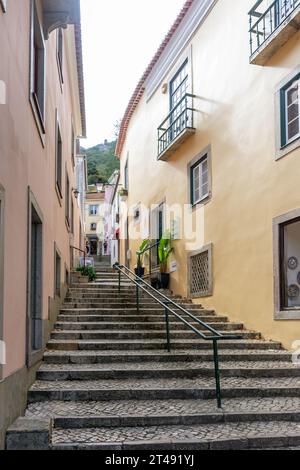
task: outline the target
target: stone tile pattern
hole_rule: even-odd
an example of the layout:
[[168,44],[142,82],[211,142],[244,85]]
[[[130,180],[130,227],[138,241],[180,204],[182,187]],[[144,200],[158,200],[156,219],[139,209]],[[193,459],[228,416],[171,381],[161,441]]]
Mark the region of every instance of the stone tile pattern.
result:
[[[258,332],[247,332],[240,323],[230,323],[226,314],[219,316],[213,311],[194,305],[187,299],[176,299],[194,315],[207,321],[226,333],[241,334],[241,340],[220,341],[220,362],[222,387],[225,396],[222,409],[218,409],[214,398],[215,382],[213,375],[207,376],[206,371],[213,371],[212,345],[188,333],[185,325],[181,328],[176,319],[171,318],[174,325],[171,356],[166,350],[162,311],[154,300],[142,295],[142,311],[138,314],[135,308],[135,289],[123,281],[120,297],[117,288],[117,275],[106,270],[97,274],[97,281],[90,285],[71,285],[39,373],[39,378],[30,390],[26,418],[34,420],[53,419],[52,447],[57,448],[78,448],[85,445],[89,447],[106,445],[121,449],[125,445],[143,447],[180,443],[182,449],[209,443],[209,448],[220,446],[225,448],[238,447],[246,444],[255,447],[299,448],[300,444],[300,368],[292,364],[291,354],[281,349],[279,343],[263,340]],[[233,421],[214,419],[220,417],[233,417]],[[102,372],[111,372],[108,379],[102,378]],[[77,420],[83,420],[84,426],[76,427]],[[120,417],[118,425],[109,424]],[[161,418],[161,425],[154,425],[153,418],[158,422]],[[144,373],[143,378],[136,376],[140,372]],[[174,424],[178,417],[181,424]],[[119,329],[115,327],[115,323],[121,324]],[[64,336],[57,340],[60,333]]]

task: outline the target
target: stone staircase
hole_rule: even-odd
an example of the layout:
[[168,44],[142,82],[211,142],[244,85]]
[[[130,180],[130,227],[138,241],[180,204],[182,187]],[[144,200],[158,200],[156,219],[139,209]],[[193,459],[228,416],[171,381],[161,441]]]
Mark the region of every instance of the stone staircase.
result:
[[37,373],[37,380],[28,392],[28,405],[25,417],[19,419],[7,432],[7,449],[28,448],[132,450],[173,450],[275,448],[298,448],[300,444],[300,368],[292,364],[291,354],[281,349],[280,343],[264,341],[259,333],[245,330],[242,324],[229,322],[227,316],[206,310],[183,299],[175,299],[199,318],[220,331],[241,335],[241,340],[221,341],[219,345],[223,407],[220,411],[216,406],[212,343],[201,340],[175,317],[170,319],[172,352],[166,352],[166,337],[163,311],[154,300],[144,294],[141,299],[140,312],[136,312],[135,289],[127,280],[122,280],[121,295],[118,294],[118,276],[106,267],[92,284],[71,286],[45,353],[43,362]]

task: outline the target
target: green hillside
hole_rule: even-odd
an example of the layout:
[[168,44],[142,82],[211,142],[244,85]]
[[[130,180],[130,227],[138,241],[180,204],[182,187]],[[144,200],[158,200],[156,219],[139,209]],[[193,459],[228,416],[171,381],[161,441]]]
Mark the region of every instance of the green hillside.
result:
[[105,142],[104,144],[100,144],[94,147],[84,150],[87,156],[88,174],[88,184],[94,184],[99,181],[106,182],[110,177],[114,171],[120,168],[119,160],[115,156],[115,151],[116,141],[110,142]]

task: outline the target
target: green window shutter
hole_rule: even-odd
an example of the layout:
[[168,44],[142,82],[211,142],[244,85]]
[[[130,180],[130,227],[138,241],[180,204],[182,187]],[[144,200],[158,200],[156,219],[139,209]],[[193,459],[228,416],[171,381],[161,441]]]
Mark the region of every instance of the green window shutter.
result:
[[285,146],[287,141],[286,136],[286,92],[285,88],[280,90],[280,115],[281,143],[281,147]]

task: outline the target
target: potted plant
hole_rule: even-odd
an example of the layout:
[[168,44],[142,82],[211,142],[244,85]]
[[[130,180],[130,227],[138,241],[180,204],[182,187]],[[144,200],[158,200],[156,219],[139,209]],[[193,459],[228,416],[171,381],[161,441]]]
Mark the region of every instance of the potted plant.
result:
[[160,273],[160,284],[162,289],[168,289],[170,280],[170,275],[168,272],[168,260],[170,255],[174,250],[171,244],[172,240],[171,239],[171,234],[168,230],[162,237],[160,241],[158,247],[158,257]]
[[93,267],[91,266],[80,266],[82,267],[78,267],[76,271],[80,273],[82,277],[87,279],[89,283],[95,281],[96,277],[96,274]]
[[143,266],[143,260],[146,249],[148,248],[150,244],[149,240],[144,240],[140,246],[138,251],[136,252],[137,258],[137,266],[135,269],[135,274],[140,277],[142,278],[143,277],[145,273],[145,269]]
[[118,194],[119,194],[119,196],[122,201],[126,200],[126,199],[128,196],[128,190],[124,188],[121,188]]

